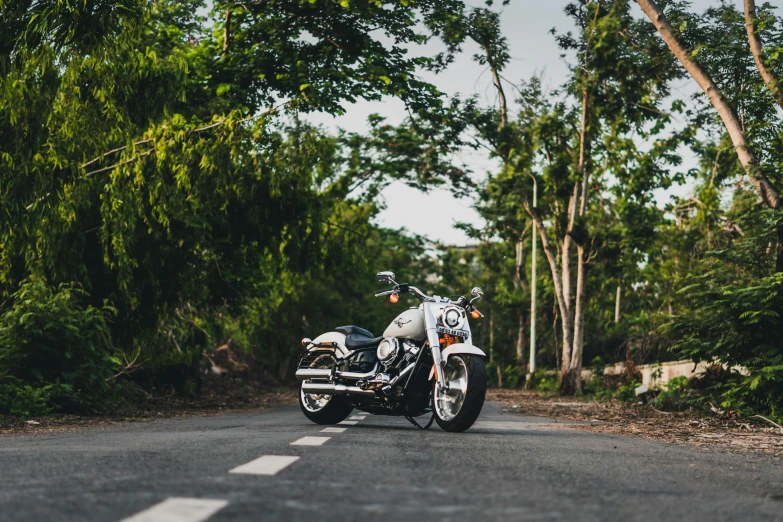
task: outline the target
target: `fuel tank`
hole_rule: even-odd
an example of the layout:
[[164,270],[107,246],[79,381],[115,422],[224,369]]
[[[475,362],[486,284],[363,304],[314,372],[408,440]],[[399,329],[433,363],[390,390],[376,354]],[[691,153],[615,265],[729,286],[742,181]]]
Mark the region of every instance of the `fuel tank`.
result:
[[396,319],[387,327],[383,334],[383,338],[393,337],[417,340],[421,340],[425,339],[426,335],[424,317],[423,311],[417,308],[413,308],[405,311],[398,315]]

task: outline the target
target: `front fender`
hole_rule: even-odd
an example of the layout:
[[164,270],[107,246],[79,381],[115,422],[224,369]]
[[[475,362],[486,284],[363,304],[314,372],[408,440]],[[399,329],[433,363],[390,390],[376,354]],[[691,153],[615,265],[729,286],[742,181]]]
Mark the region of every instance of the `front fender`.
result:
[[[456,354],[467,354],[486,357],[486,354],[479,348],[473,345],[465,343],[457,343],[449,346],[441,352],[441,358],[444,365],[447,363],[449,356]],[[429,380],[433,379],[434,369],[434,365],[429,374]]]

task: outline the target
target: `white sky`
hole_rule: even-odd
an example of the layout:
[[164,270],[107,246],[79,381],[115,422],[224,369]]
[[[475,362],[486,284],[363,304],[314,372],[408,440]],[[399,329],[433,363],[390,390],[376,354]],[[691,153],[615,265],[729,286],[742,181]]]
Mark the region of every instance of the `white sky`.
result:
[[[563,34],[574,27],[564,13],[568,0],[511,0],[511,4],[503,9],[501,20],[504,33],[508,39],[512,59],[503,76],[513,82],[529,78],[535,74],[543,74],[544,87],[555,88],[566,79],[567,67],[561,58],[553,37],[549,32],[553,27]],[[459,221],[477,223],[481,220],[472,208],[473,198],[457,199],[446,190],[437,190],[426,194],[396,182],[382,193],[387,208],[377,218],[380,225],[393,228],[403,228],[447,244],[465,244],[469,239],[452,225]],[[432,83],[448,96],[459,94],[466,96],[478,94],[483,104],[495,104],[495,94],[490,74],[471,59],[476,50],[466,45],[465,50],[447,70],[439,75],[423,74],[422,77]],[[347,108],[345,115],[340,117],[319,114],[311,116],[311,120],[330,128],[339,128],[360,132],[366,130],[366,117],[374,112],[386,117],[390,123],[400,123],[406,113],[400,100],[391,99],[382,102],[361,102]],[[485,179],[487,171],[497,168],[486,156],[465,154],[462,159],[472,168],[476,182]],[[692,9],[700,11],[719,2],[707,0],[693,0]],[[684,84],[681,95],[692,92],[692,86]],[[678,195],[688,191],[688,186],[673,189]],[[660,193],[659,201],[668,200],[668,193]],[[513,98],[513,89],[507,88],[507,97]],[[433,53],[438,51],[437,45],[433,44]],[[477,0],[476,5],[484,3]]]

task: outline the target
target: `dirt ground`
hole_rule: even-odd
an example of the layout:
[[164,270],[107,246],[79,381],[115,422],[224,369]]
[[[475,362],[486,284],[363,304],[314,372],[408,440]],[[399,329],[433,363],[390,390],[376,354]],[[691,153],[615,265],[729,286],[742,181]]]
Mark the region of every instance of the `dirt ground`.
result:
[[722,412],[707,414],[695,411],[677,412],[661,412],[649,405],[621,403],[617,401],[597,402],[593,400],[554,396],[532,391],[494,389],[488,390],[487,399],[503,402],[505,411],[531,415],[591,422],[573,427],[580,430],[627,435],[668,442],[706,447],[717,447],[739,451],[757,451],[783,456],[783,430],[761,419],[741,418],[733,412]]
[[137,404],[87,415],[53,414],[38,418],[26,419],[0,417],[0,436],[27,434],[48,434],[62,432],[103,429],[119,423],[130,422],[144,422],[162,418],[215,415],[236,411],[260,410],[266,408],[297,403],[298,397],[298,390],[289,387],[262,388],[241,380],[235,380],[230,377],[224,377],[222,382],[212,383],[196,398],[186,398],[176,395],[149,397]]

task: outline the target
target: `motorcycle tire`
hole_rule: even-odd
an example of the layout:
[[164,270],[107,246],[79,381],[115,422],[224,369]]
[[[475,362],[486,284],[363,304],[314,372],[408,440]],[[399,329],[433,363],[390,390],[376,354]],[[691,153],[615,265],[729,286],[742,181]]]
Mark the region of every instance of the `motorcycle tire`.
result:
[[[433,404],[435,412],[435,419],[437,423],[445,432],[463,432],[472,426],[480,414],[485,400],[487,379],[484,362],[480,357],[463,354],[455,354],[450,357],[444,369],[444,374],[448,381],[449,377],[458,377],[460,383],[465,381],[465,389],[460,391],[458,397],[461,401],[458,411],[454,411],[449,401],[445,401],[446,408],[441,408],[437,404]],[[440,393],[435,382],[433,395],[434,401],[438,401]],[[457,390],[456,385],[452,394]]]
[[307,408],[304,403],[304,395],[300,389],[299,398],[300,408],[306,417],[314,423],[322,425],[330,425],[337,424],[347,418],[353,410],[353,406],[346,401],[336,396],[332,396],[326,405],[316,411]]

